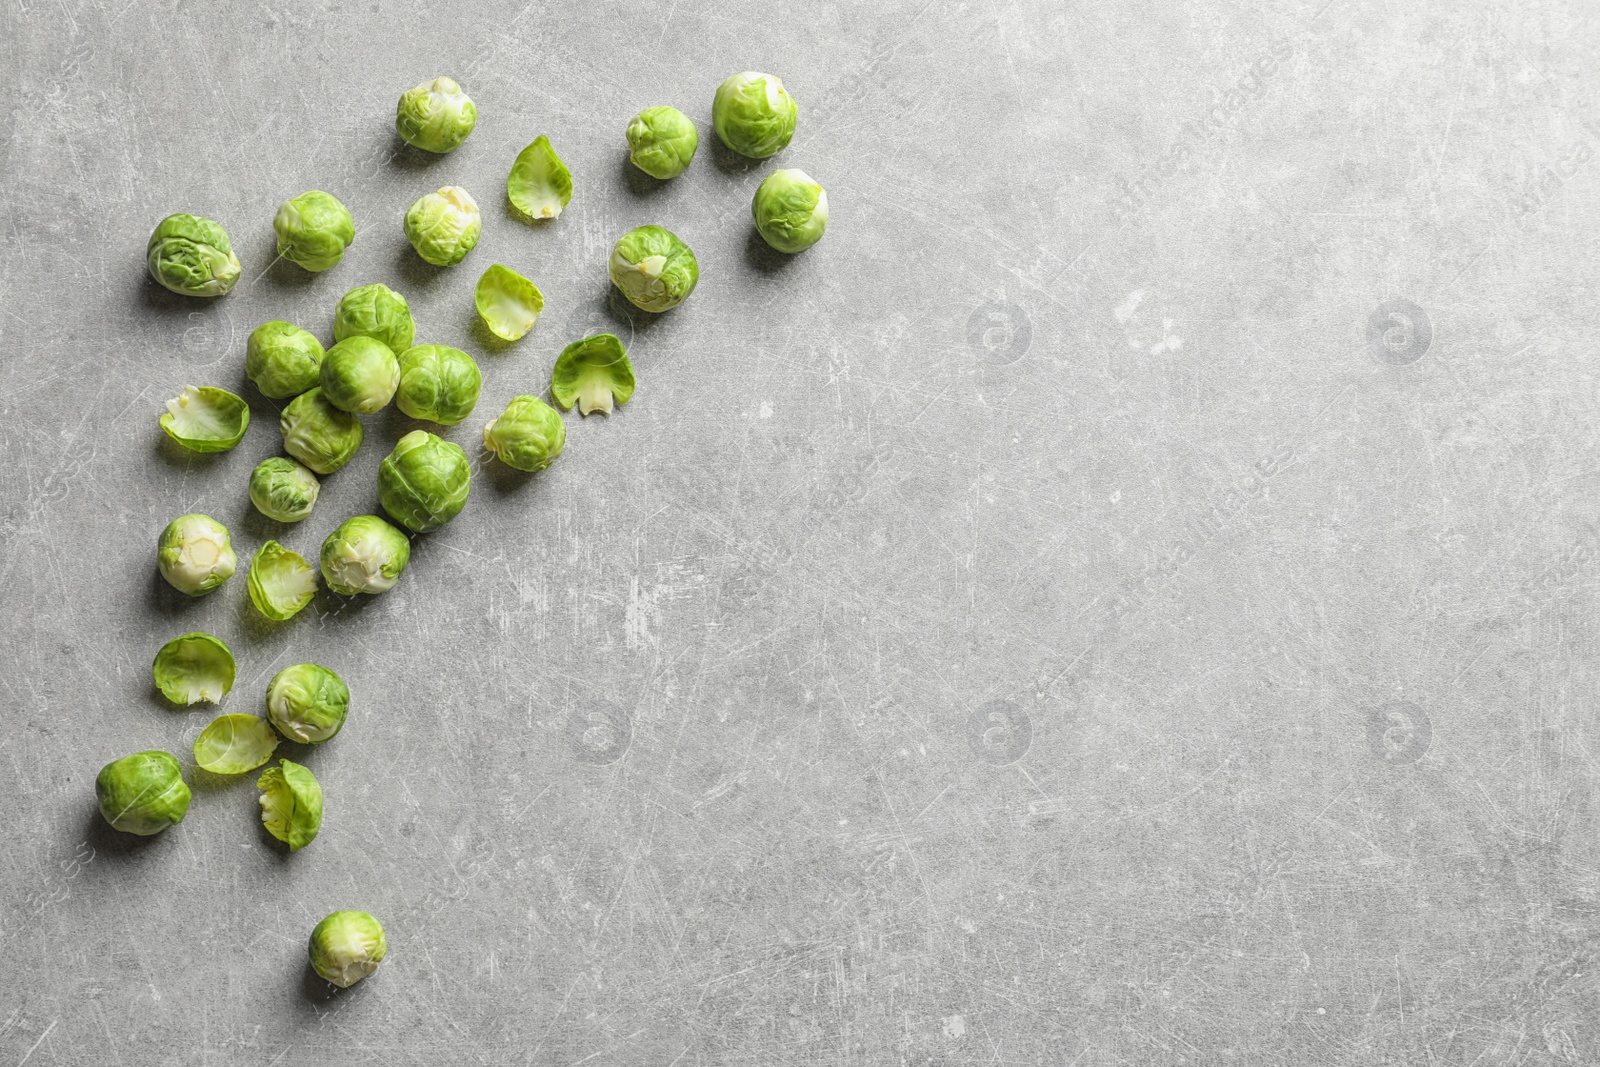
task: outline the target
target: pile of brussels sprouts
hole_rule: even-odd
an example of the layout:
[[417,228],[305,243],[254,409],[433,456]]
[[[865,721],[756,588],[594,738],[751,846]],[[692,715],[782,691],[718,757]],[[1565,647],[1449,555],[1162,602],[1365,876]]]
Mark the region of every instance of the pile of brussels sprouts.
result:
[[[313,514],[323,477],[344,467],[364,443],[363,417],[394,403],[407,416],[449,428],[467,419],[477,404],[483,381],[475,360],[458,348],[416,341],[417,327],[405,297],[379,282],[351,288],[337,303],[330,347],[301,327],[277,319],[257,326],[246,343],[245,373],[265,397],[285,401],[279,423],[285,455],[263,460],[251,473],[247,493],[256,510],[279,523],[298,523]],[[462,447],[423,429],[404,434],[378,468],[378,498],[385,514],[348,517],[324,539],[317,565],[271,539],[251,556],[246,582],[250,601],[268,620],[288,621],[312,602],[320,581],[338,596],[378,595],[394,587],[411,559],[411,535],[437,531],[462,511],[471,490],[471,466]],[[267,686],[264,715],[222,713],[193,742],[195,764],[211,774],[239,775],[264,767],[282,739],[311,746],[339,734],[348,716],[351,692],[334,669],[302,662],[280,670]],[[148,837],[184,820],[192,797],[177,758],[168,752],[147,750],[107,763],[95,780],[100,812],[118,830]],[[213,220],[177,213],[158,224],[146,247],[149,274],[170,291],[196,297],[221,297],[235,286],[243,269],[223,228]],[[669,229],[646,224],[617,239],[607,265],[612,283],[635,307],[659,314],[684,303],[697,285],[700,264],[687,244]],[[715,92],[711,123],[723,145],[744,156],[763,160],[788,147],[795,133],[798,106],[777,77],[746,71],[726,79]],[[574,340],[555,359],[547,394],[562,410],[609,413],[635,392],[634,370],[621,339],[606,332]],[[227,583],[239,564],[227,528],[207,515],[186,513],[170,521],[157,542],[157,569],[170,586],[191,597],[207,596]],[[273,220],[279,257],[314,273],[336,268],[357,233],[352,214],[334,195],[314,189],[283,202]],[[779,169],[759,183],[751,207],[755,228],[772,249],[801,253],[822,238],[829,214],[825,190],[799,169]],[[155,656],[152,671],[157,689],[175,705],[220,704],[234,686],[237,664],[225,642],[198,631],[171,639]],[[482,234],[481,211],[467,189],[450,185],[419,197],[404,214],[403,231],[420,258],[440,268],[458,264],[477,247]],[[485,450],[504,464],[529,473],[547,469],[565,447],[561,414],[536,395],[518,395],[482,429]],[[224,452],[240,444],[250,423],[249,404],[225,388],[186,386],[159,417],[165,434],[195,453]],[[441,155],[459,148],[476,126],[477,107],[455,81],[441,77],[401,95],[395,129],[410,146]],[[313,842],[321,828],[325,796],[310,768],[281,758],[258,778],[261,824],[293,853]],[[315,971],[331,983],[346,988],[375,971],[388,950],[381,924],[365,911],[337,911],[315,926],[308,951]],[[655,106],[641,111],[624,130],[631,163],[657,180],[671,180],[687,171],[700,143],[696,125],[676,107]],[[507,177],[508,202],[529,220],[557,219],[572,198],[572,177],[547,137],[540,135],[517,155]],[[477,280],[473,303],[489,332],[514,342],[532,331],[544,308],[543,294],[531,280],[496,262]]]

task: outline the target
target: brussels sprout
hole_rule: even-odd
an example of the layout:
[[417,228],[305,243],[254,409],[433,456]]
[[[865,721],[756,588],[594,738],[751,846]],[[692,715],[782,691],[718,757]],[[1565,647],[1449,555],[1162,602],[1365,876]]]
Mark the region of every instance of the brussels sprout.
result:
[[329,588],[340,595],[379,594],[391,589],[409,562],[410,544],[405,534],[377,516],[363,515],[347,519],[324,541],[320,557],[321,571]]
[[513,398],[502,415],[485,426],[483,434],[486,448],[505,464],[519,470],[533,472],[547,468],[562,452],[566,435],[563,421],[555,410],[536,397],[526,395]]
[[355,454],[362,443],[364,430],[357,416],[336,407],[326,399],[320,387],[311,389],[292,400],[283,410],[280,421],[285,450],[311,470],[322,475],[332,474],[346,464]]
[[784,149],[794,137],[797,119],[797,106],[778,77],[746,70],[730,77],[717,88],[713,104],[713,125],[720,139],[732,151],[751,158],[766,158]]
[[229,775],[240,774],[260,766],[268,760],[279,743],[277,736],[267,722],[255,715],[243,714],[223,714],[214,719],[196,738],[193,747],[196,764],[202,769],[218,774]]
[[167,411],[159,417],[160,425],[169,437],[190,450],[201,453],[217,453],[231,450],[242,440],[249,423],[249,408],[240,397],[221,388],[186,386],[181,393],[166,404]]
[[175,214],[164,219],[152,233],[147,248],[148,269],[154,279],[169,290],[183,295],[213,297],[224,295],[235,286],[242,269],[223,227],[211,220],[186,214]]
[[310,603],[315,593],[317,582],[315,571],[302,556],[284,547],[274,540],[268,540],[253,556],[247,579],[247,585],[251,601],[262,614],[273,620],[282,621],[291,618]]
[[267,769],[258,780],[257,787],[263,793],[259,799],[262,821],[268,832],[289,846],[290,851],[296,851],[313,841],[320,830],[323,811],[323,794],[316,778],[308,768],[286,759],[279,759],[280,767]]
[[547,136],[540,135],[518,155],[508,177],[508,196],[513,206],[532,219],[557,218],[571,200],[572,184],[570,173],[553,149]]
[[302,743],[313,744],[329,740],[339,732],[346,720],[350,696],[348,688],[337,673],[318,664],[302,663],[287,667],[276,674],[269,684],[266,697],[268,718],[286,738]]
[[430,264],[443,267],[458,263],[478,244],[482,230],[481,213],[475,201],[465,189],[458,186],[448,186],[423,196],[413,203],[404,218],[404,232],[419,256]]
[[532,329],[542,311],[544,303],[542,293],[530,280],[500,264],[493,264],[480,278],[475,289],[475,305],[481,319],[495,336],[508,341],[518,340]]
[[319,371],[322,396],[335,407],[356,414],[369,414],[381,410],[392,398],[399,383],[399,366],[394,351],[380,341],[366,336],[353,336],[334,344],[326,353]]
[[451,152],[462,144],[474,128],[478,113],[473,102],[453,79],[441,76],[430,83],[422,83],[402,95],[397,107],[396,127],[398,134],[408,143],[423,150],[439,154]]
[[183,780],[180,766],[176,758],[168,752],[156,750],[129,755],[105,765],[96,777],[96,793],[100,812],[108,824],[117,830],[144,836],[151,836],[183,821],[191,800],[191,791]]
[[618,240],[609,261],[609,273],[614,284],[636,306],[649,312],[664,312],[683,302],[692,292],[698,281],[698,262],[689,247],[673,233],[659,226],[647,225],[629,231]]
[[415,532],[426,533],[439,529],[459,513],[468,498],[471,475],[467,458],[460,446],[419,429],[401,437],[391,454],[381,463],[378,478],[379,499],[384,509],[397,521]]
[[412,347],[399,355],[400,380],[395,400],[401,411],[412,418],[428,420],[445,425],[455,425],[468,416],[475,406],[481,389],[481,373],[475,361],[465,352],[444,345],[421,345]]
[[386,955],[387,947],[383,928],[375,918],[363,911],[343,910],[332,913],[317,924],[310,937],[309,948],[310,962],[318,975],[338,987],[347,988],[375,972]]
[[381,284],[376,283],[359,287],[346,293],[337,304],[333,331],[336,342],[355,336],[366,336],[382,342],[396,353],[412,346],[415,334],[415,324],[406,299],[400,294]]
[[575,400],[583,416],[595,411],[610,415],[613,403],[624,404],[630,399],[635,387],[634,373],[624,345],[616,335],[604,333],[585,337],[567,346],[558,357],[552,375],[551,394],[564,409],[570,410]]
[[164,644],[153,661],[152,672],[154,681],[165,697],[173,703],[187,706],[203,701],[219,704],[231,689],[236,675],[235,660],[228,646],[218,638],[206,633],[194,632],[178,636]]
[[280,206],[273,222],[279,255],[311,272],[321,272],[336,266],[341,260],[346,248],[353,242],[355,227],[351,214],[337,198],[325,192],[312,190],[286,201]]
[[252,331],[247,342],[246,374],[265,396],[275,399],[296,396],[316,386],[324,348],[314,335],[287,322],[274,320],[262,324]]
[[301,521],[311,514],[320,490],[320,484],[314,473],[297,461],[281,457],[274,457],[263,461],[253,470],[249,484],[249,495],[252,502],[261,513],[279,522],[289,523]]
[[693,122],[678,109],[668,106],[655,106],[641,111],[627,127],[626,136],[632,163],[653,177],[665,180],[681,175],[689,166],[698,146],[698,132]]
[[822,238],[828,221],[828,202],[825,190],[800,169],[783,169],[774,172],[761,183],[752,201],[752,215],[758,231],[769,246],[781,252],[798,253],[810,247]]
[[221,586],[235,572],[237,560],[227,528],[215,520],[202,514],[185,514],[171,521],[160,536],[158,543],[158,567],[164,579],[176,589],[190,596],[203,596]]

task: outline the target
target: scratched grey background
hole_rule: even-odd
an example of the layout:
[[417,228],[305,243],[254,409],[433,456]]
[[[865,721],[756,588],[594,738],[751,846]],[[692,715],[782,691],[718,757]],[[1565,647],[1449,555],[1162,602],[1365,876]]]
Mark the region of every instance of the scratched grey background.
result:
[[[4,852],[0,865],[0,1064],[333,1064],[1592,1064],[1600,1060],[1595,719],[1600,473],[1595,460],[1600,20],[1582,3],[1205,2],[771,5],[694,0],[537,4],[210,5],[149,0],[3,0],[0,58],[9,89],[0,149],[0,611]],[[282,626],[255,617],[240,576],[197,603],[160,584],[152,544],[170,517],[198,509],[229,523],[242,559],[271,536],[309,555],[344,516],[374,510],[376,464],[410,423],[392,411],[368,419],[368,443],[300,527],[251,513],[246,474],[279,446],[274,407],[242,379],[245,335],[280,316],[328,337],[337,296],[374,280],[407,294],[425,339],[472,351],[487,383],[477,413],[449,433],[481,462],[465,513],[417,547],[393,593],[349,605],[327,595]],[[196,777],[188,747],[212,711],[164,708],[147,669],[163,640],[196,628],[232,643],[241,677],[224,710],[257,712],[270,674],[304,658],[335,666],[356,695],[336,742],[279,752],[312,765],[328,795],[322,837],[290,857],[259,831],[253,781]],[[566,455],[531,479],[481,461],[477,435],[513,394],[541,391],[561,345],[599,327],[630,343],[641,387],[612,419],[570,417]],[[147,843],[109,832],[95,814],[91,780],[109,759],[154,746],[181,754],[196,792],[187,822]],[[700,255],[701,287],[681,310],[651,319],[611,301],[603,262],[616,235],[647,221],[674,228]],[[222,221],[246,266],[237,290],[214,303],[167,295],[143,271],[148,231],[176,210]],[[743,67],[780,73],[801,105],[796,141],[770,164],[731,159],[708,129],[714,86]],[[815,250],[786,259],[753,239],[747,203],[775,164],[804,167],[830,189],[832,229]],[[360,234],[342,266],[318,276],[272,260],[275,205],[309,187],[331,190],[353,208]],[[391,119],[399,92],[441,73],[459,78],[482,110],[472,139],[448,158],[398,150]],[[337,996],[307,971],[303,942],[318,917],[351,906],[386,922],[391,955],[376,978]],[[191,382],[239,389],[257,420],[236,452],[210,459],[178,451],[156,428],[163,401]],[[413,257],[399,221],[418,194],[455,182],[485,206],[484,241],[462,266],[436,271]],[[686,177],[660,185],[628,167],[621,134],[632,113],[663,102],[701,123],[702,149]],[[575,172],[571,208],[543,229],[510,218],[500,189],[516,151],[544,132]],[[496,260],[533,276],[549,303],[533,335],[494,347],[473,327],[472,283]]]

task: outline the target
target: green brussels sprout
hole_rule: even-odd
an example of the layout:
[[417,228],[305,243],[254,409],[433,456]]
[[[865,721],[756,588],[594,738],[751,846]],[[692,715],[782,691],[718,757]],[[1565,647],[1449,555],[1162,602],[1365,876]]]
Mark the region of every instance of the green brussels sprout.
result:
[[237,559],[227,527],[204,514],[185,514],[171,521],[158,539],[158,567],[164,579],[177,590],[194,597],[208,594],[226,582],[236,569]]
[[387,947],[383,928],[375,918],[363,911],[343,910],[332,913],[317,924],[310,937],[309,948],[310,961],[317,974],[335,986],[347,988],[375,972],[386,955]]
[[698,132],[693,122],[678,109],[668,106],[654,106],[641,111],[628,125],[625,136],[630,150],[630,161],[646,173],[663,180],[679,176],[687,170],[698,147]]
[[609,273],[614,284],[635,306],[650,312],[664,312],[683,302],[692,292],[698,281],[698,263],[691,249],[672,232],[658,226],[646,225],[630,231],[616,241],[609,263]]
[[286,201],[280,206],[273,222],[279,255],[311,272],[325,271],[337,265],[355,236],[355,225],[350,212],[337,198],[325,192],[312,190]]
[[201,453],[217,453],[231,450],[242,440],[249,423],[250,410],[241,397],[222,389],[213,387],[197,387],[190,385],[166,404],[167,411],[159,417],[159,423],[168,436],[190,450]]
[[433,193],[426,194],[411,205],[404,218],[404,232],[420,258],[435,266],[449,266],[460,262],[478,244],[482,230],[481,213],[475,201],[463,187],[446,186]]
[[566,433],[563,420],[555,410],[536,397],[526,395],[513,398],[502,415],[486,424],[483,432],[485,447],[505,464],[521,471],[534,472],[547,468],[563,451]]
[[430,83],[422,83],[401,95],[397,108],[396,127],[398,134],[410,145],[435,154],[449,153],[461,145],[473,130],[477,119],[477,111],[473,102],[453,79],[441,76]]
[[154,279],[169,290],[182,295],[212,297],[224,295],[234,287],[241,273],[241,265],[223,228],[212,220],[185,214],[175,214],[161,221],[151,235],[147,248],[148,269]]
[[212,773],[226,775],[241,774],[260,766],[268,760],[279,743],[278,737],[266,721],[254,715],[244,714],[223,714],[214,719],[196,738],[193,749],[197,766]]
[[323,794],[317,779],[308,768],[286,759],[280,759],[280,768],[268,768],[257,781],[257,788],[263,792],[259,800],[263,825],[271,835],[289,846],[290,851],[296,851],[313,841],[320,830],[323,811]]
[[301,663],[280,670],[269,683],[266,698],[269,720],[284,736],[296,742],[314,744],[329,740],[339,732],[346,721],[350,697],[347,686],[336,672],[317,664]]
[[475,407],[481,388],[481,373],[475,361],[465,352],[444,345],[418,345],[399,354],[400,380],[395,399],[400,411],[413,418],[428,420],[444,425],[455,425],[467,417]]
[[439,529],[459,513],[468,498],[471,476],[469,464],[464,451],[457,445],[426,431],[416,430],[401,437],[392,452],[379,466],[378,485],[380,503],[395,520],[415,532],[426,533]]
[[249,336],[247,343],[246,375],[266,397],[277,399],[296,396],[316,386],[324,348],[313,334],[285,321],[273,320],[258,326]]
[[143,836],[151,836],[183,821],[191,800],[191,791],[183,780],[180,766],[176,758],[167,751],[152,750],[129,755],[105,765],[96,777],[96,792],[99,809],[106,822],[116,830]]
[[475,289],[475,306],[480,317],[491,332],[502,340],[515,341],[531,331],[542,311],[544,303],[542,293],[530,280],[500,264],[493,264],[480,278]]
[[318,386],[293,399],[284,409],[280,418],[280,427],[286,451],[315,473],[325,475],[332,474],[343,466],[355,455],[363,440],[364,430],[358,417],[336,407],[329,402]]
[[575,401],[582,415],[597,411],[609,415],[614,404],[623,405],[630,399],[635,387],[634,373],[624,345],[616,335],[604,333],[587,336],[565,347],[557,358],[552,375],[551,393],[563,409],[570,410]]
[[787,253],[798,253],[810,247],[822,238],[828,221],[828,202],[825,190],[800,169],[781,169],[771,174],[761,183],[752,200],[752,214],[756,227],[767,244],[776,250]]
[[336,407],[354,414],[376,413],[389,403],[398,387],[399,367],[394,351],[382,342],[368,336],[353,336],[338,342],[328,349],[319,371],[321,390],[324,399]]
[[320,491],[320,483],[313,472],[297,461],[282,457],[274,457],[262,461],[253,471],[249,483],[249,496],[255,507],[264,515],[279,522],[289,523],[301,521],[311,514]]
[[508,177],[508,196],[514,207],[531,219],[546,219],[558,217],[571,200],[572,184],[570,172],[554,151],[547,136],[540,135],[518,155]]
[[392,588],[409,563],[410,544],[405,534],[377,516],[363,515],[347,519],[323,543],[320,559],[322,574],[330,590],[341,595],[380,594]]
[[366,336],[382,342],[396,353],[412,346],[415,334],[415,325],[406,298],[378,282],[352,289],[342,297],[336,308],[333,332],[336,342],[355,336]]
[[235,660],[228,646],[214,635],[193,631],[172,639],[162,646],[152,665],[152,675],[157,686],[165,697],[173,703],[188,706],[203,701],[218,703],[230,692],[236,676]]
[[274,540],[269,540],[254,554],[247,577],[247,586],[251,601],[263,615],[276,621],[283,621],[291,618],[310,603],[315,593],[317,582],[315,571],[302,556],[284,547]]
[[785,148],[794,136],[797,119],[797,105],[778,77],[746,70],[730,77],[717,88],[713,104],[713,126],[722,142],[734,152],[752,158],[767,158]]

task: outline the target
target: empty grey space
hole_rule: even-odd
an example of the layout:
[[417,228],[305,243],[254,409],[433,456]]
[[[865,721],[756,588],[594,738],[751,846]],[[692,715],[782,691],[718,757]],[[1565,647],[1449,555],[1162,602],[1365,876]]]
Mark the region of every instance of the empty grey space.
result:
[[[166,0],[3,0],[0,58],[9,89],[0,137],[0,811],[0,1064],[365,1065],[1539,1065],[1600,1063],[1596,708],[1600,533],[1594,262],[1600,249],[1600,13],[1592,4],[1354,0],[766,4],[717,0],[210,5]],[[243,564],[268,537],[311,557],[339,520],[377,510],[376,466],[412,422],[389,408],[302,525],[266,521],[247,501],[248,471],[280,448],[277,409],[243,378],[245,336],[274,317],[329,335],[339,295],[381,280],[410,298],[421,340],[470,351],[486,379],[477,412],[445,433],[474,459],[472,499],[447,528],[416,539],[411,567],[389,595],[347,602],[325,592],[297,619],[269,625],[248,602]],[[291,856],[260,830],[253,773],[229,781],[194,770],[190,745],[218,709],[166,707],[149,677],[160,644],[199,629],[233,646],[240,678],[221,711],[260,713],[271,674],[304,659],[334,667],[354,692],[348,725],[327,745],[279,749],[316,771],[328,803],[321,837]],[[480,430],[515,394],[544,392],[559,348],[596,328],[628,343],[640,386],[612,417],[567,415],[567,451],[544,473],[523,477],[482,453]],[[196,793],[186,822],[150,840],[114,833],[96,815],[92,779],[108,760],[152,747],[176,752]],[[144,242],[161,217],[186,210],[223,223],[245,267],[237,289],[214,302],[170,295],[147,277]],[[612,295],[604,263],[617,236],[647,222],[677,231],[700,257],[700,288],[667,315],[636,313]],[[800,105],[794,144],[765,163],[730,156],[709,127],[716,84],[742,68],[778,73]],[[748,216],[755,186],[775,166],[802,167],[828,188],[833,218],[821,244],[792,258],[765,249]],[[188,600],[157,577],[154,541],[171,517],[194,510],[230,526],[242,568],[216,595]],[[273,258],[276,205],[314,187],[349,204],[359,232],[341,266],[316,276]],[[308,971],[305,938],[325,913],[364,908],[386,924],[390,956],[374,978],[338,994]],[[439,74],[458,78],[481,110],[476,132],[454,155],[425,157],[393,134],[398,94]],[[237,390],[255,416],[240,448],[211,458],[182,451],[157,428],[164,402],[190,383]],[[445,184],[466,186],[485,209],[482,244],[458,267],[427,267],[401,233],[405,207]],[[689,173],[662,184],[627,164],[624,126],[649,104],[682,107],[703,135]],[[545,226],[512,217],[503,182],[519,149],[546,133],[574,173],[571,207]],[[496,261],[533,277],[547,301],[535,331],[506,346],[476,327],[472,285]]]

